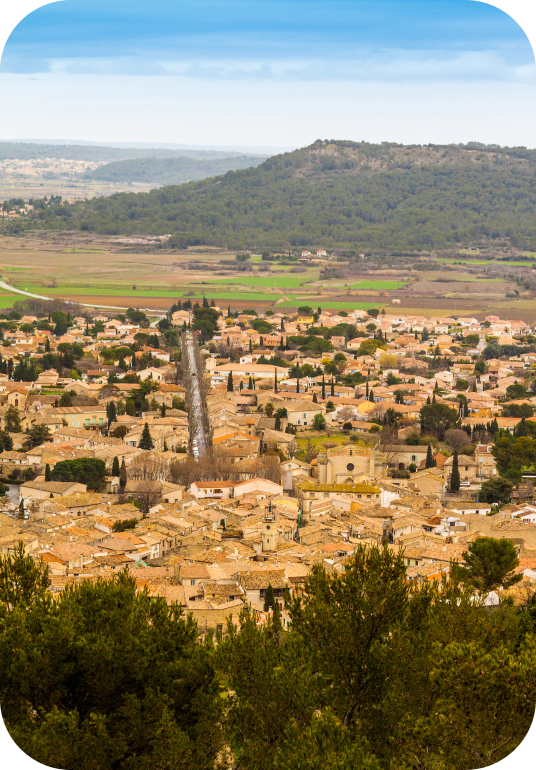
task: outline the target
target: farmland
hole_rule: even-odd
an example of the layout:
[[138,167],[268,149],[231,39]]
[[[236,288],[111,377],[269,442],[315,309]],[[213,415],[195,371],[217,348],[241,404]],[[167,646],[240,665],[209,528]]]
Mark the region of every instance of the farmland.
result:
[[[91,304],[164,310],[180,298],[201,299],[205,296],[219,305],[239,309],[249,306],[260,311],[275,308],[297,309],[301,305],[319,306],[336,311],[392,306],[393,299],[401,312],[419,315],[486,315],[492,306],[510,318],[532,318],[536,312],[536,299],[530,291],[519,291],[515,276],[531,276],[533,272],[515,262],[467,260],[467,265],[453,265],[454,259],[445,261],[445,271],[437,267],[418,273],[406,263],[397,268],[394,260],[381,260],[365,265],[342,261],[322,265],[302,264],[284,257],[267,262],[255,254],[245,264],[236,261],[236,252],[207,247],[193,247],[182,251],[163,248],[157,238],[128,239],[68,233],[38,234],[32,236],[0,238],[0,273],[2,280],[15,287],[39,295],[69,299]],[[2,289],[0,306],[3,310],[21,297]]]

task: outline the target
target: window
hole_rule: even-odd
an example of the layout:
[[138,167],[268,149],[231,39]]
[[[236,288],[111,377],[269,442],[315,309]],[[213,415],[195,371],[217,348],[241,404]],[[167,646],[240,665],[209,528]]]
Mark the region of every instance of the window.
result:
[[353,471],[354,469],[354,464],[352,463],[348,463],[347,466],[347,470],[349,471]]
[[416,461],[417,459],[416,455],[412,455],[411,458],[412,461]]
[[99,418],[99,425],[102,425],[103,423],[103,418]]
[[195,579],[192,579],[190,582],[191,585],[195,585]]

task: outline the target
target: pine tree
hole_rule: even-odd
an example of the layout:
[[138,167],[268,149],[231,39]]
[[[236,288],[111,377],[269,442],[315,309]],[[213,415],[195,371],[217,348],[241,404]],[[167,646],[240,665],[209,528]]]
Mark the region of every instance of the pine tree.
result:
[[151,436],[148,424],[146,421],[137,447],[146,450],[152,450],[154,447],[154,443]]
[[460,488],[460,479],[458,457],[458,452],[456,449],[453,456],[452,470],[450,484],[450,491],[453,493],[457,493]]
[[113,460],[112,466],[112,470],[111,475],[114,477],[118,477],[120,474],[120,470],[119,461],[117,456],[115,456]]
[[52,482],[50,465],[47,462],[45,469],[45,482],[50,482],[51,480]]
[[121,465],[120,472],[119,471],[120,485],[120,490],[123,492],[126,486],[127,482],[127,473],[125,461],[123,458]]
[[434,467],[434,462],[431,445],[429,444],[427,449],[427,453],[425,466],[427,470],[428,469]]
[[233,378],[232,373],[233,372],[229,371],[227,382],[227,392],[234,392]]

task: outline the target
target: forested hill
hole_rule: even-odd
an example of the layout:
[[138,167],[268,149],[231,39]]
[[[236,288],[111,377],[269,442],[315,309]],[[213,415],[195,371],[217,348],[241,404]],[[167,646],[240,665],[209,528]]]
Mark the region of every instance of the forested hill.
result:
[[125,159],[146,158],[187,158],[202,159],[240,157],[240,153],[228,151],[139,147],[123,147],[99,145],[53,144],[45,144],[34,142],[14,142],[0,141],[0,161],[12,159],[25,160],[51,158],[60,158],[72,160],[113,162]]
[[379,145],[341,141],[318,141],[308,147],[270,158],[255,168],[229,172],[218,177],[138,194],[122,193],[69,206],[49,206],[37,211],[40,227],[89,230],[105,234],[173,234],[176,245],[212,244],[232,249],[253,248],[323,247],[359,250],[430,249],[480,242],[501,243],[536,250],[536,151],[523,148],[503,148],[478,144],[439,146],[406,146],[388,143]]
[[91,179],[118,183],[123,182],[136,182],[160,185],[180,184],[189,181],[199,180],[225,173],[230,170],[241,169],[256,166],[265,160],[267,156],[252,156],[236,155],[231,157],[207,159],[197,159],[185,157],[177,158],[144,158],[124,160],[105,164],[90,172],[85,176]]

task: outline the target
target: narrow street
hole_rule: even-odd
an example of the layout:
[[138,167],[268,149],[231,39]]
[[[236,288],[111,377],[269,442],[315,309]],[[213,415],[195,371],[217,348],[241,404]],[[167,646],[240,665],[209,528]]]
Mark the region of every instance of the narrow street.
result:
[[203,400],[201,382],[203,372],[199,370],[195,354],[195,344],[191,332],[184,336],[186,357],[184,363],[188,375],[185,379],[185,385],[187,389],[187,395],[190,406],[188,415],[191,447],[196,445],[200,458],[206,453],[211,444],[207,429],[206,405]]

